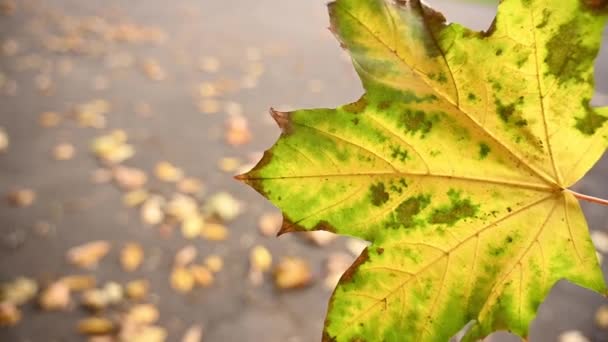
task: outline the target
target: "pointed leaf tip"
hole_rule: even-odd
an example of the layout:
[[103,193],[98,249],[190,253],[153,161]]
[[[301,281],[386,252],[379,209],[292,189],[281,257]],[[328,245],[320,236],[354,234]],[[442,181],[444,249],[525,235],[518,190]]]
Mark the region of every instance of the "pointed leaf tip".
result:
[[289,130],[290,124],[289,112],[283,112],[277,111],[273,108],[270,108],[269,113],[270,111],[270,114],[277,124],[283,131],[283,132],[287,132]]

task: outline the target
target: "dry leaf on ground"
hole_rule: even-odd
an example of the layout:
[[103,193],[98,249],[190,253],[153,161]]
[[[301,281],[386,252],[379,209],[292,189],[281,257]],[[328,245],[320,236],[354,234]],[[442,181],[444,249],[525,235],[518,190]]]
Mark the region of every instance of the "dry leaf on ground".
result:
[[180,180],[177,184],[177,190],[182,193],[192,195],[199,195],[204,191],[203,183],[199,180],[195,178],[189,177]]
[[278,213],[264,213],[259,219],[258,223],[258,227],[261,234],[265,236],[274,236],[277,234],[281,227],[283,220],[282,214]]
[[304,287],[310,284],[312,280],[312,275],[309,263],[304,259],[293,257],[284,257],[274,269],[274,275],[275,285],[280,289],[292,289]]
[[140,280],[136,280],[128,282],[125,287],[125,291],[128,298],[134,300],[140,300],[144,299],[147,295],[149,290],[149,281],[141,279]]
[[132,157],[135,153],[135,149],[131,145],[127,144],[127,135],[125,131],[121,130],[114,130],[108,134],[95,138],[91,145],[91,149],[97,158],[105,162],[115,164],[120,163]]
[[217,255],[210,255],[205,258],[205,264],[212,272],[216,273],[222,270],[224,264],[223,259],[221,256]]
[[157,178],[163,181],[168,182],[176,182],[183,178],[184,174],[182,170],[176,167],[170,163],[166,161],[162,161],[157,163],[155,167],[155,174]]
[[98,317],[91,317],[83,319],[78,322],[77,329],[81,334],[90,335],[95,335],[108,334],[114,332],[116,328],[115,324],[110,320],[106,318]]
[[9,146],[9,137],[6,131],[3,127],[0,127],[0,153],[3,153],[7,151]]
[[41,126],[44,127],[49,128],[58,126],[61,122],[62,120],[62,116],[56,112],[43,112],[40,116],[38,121]]
[[0,327],[7,326],[13,326],[17,324],[21,320],[22,316],[20,309],[13,303],[9,302],[0,302]]
[[597,310],[595,314],[595,324],[600,328],[605,330],[608,329],[608,305],[601,305]]
[[206,213],[211,215],[215,215],[221,219],[225,221],[230,221],[236,218],[241,212],[242,208],[242,204],[237,200],[230,194],[225,192],[221,192],[215,194],[208,199],[204,207]]
[[150,304],[139,304],[130,308],[129,312],[126,315],[125,319],[132,323],[141,324],[151,324],[155,323],[158,319],[160,315],[158,309],[154,306]]
[[16,305],[20,305],[24,304],[34,298],[38,292],[38,284],[32,279],[24,277],[19,277],[14,280],[10,282],[0,284],[0,302],[8,302]]
[[201,325],[191,325],[186,331],[183,336],[181,340],[181,342],[202,342],[203,333],[203,329]]
[[171,287],[176,291],[181,293],[185,293],[189,292],[193,289],[195,282],[194,277],[191,272],[187,269],[183,267],[175,267],[172,272],[170,278]]
[[140,266],[143,261],[144,257],[144,251],[141,245],[137,243],[129,243],[122,249],[120,259],[122,267],[125,271],[130,272],[134,271]]
[[229,232],[227,228],[223,225],[218,223],[206,223],[202,228],[200,235],[203,238],[210,241],[224,241],[228,238]]
[[213,284],[214,280],[214,275],[207,267],[199,265],[192,265],[189,269],[194,279],[196,285],[202,287],[208,287]]
[[45,289],[41,293],[38,302],[40,306],[43,310],[51,311],[58,310],[63,310],[67,309],[70,303],[70,290],[69,286],[61,281],[58,281],[51,284]]
[[109,251],[111,247],[108,241],[93,241],[85,244],[70,248],[67,252],[66,256],[68,261],[72,264],[84,268],[91,268],[95,267],[102,258],[106,256]]
[[166,202],[164,198],[157,195],[153,195],[148,198],[142,205],[140,211],[140,217],[143,222],[149,225],[155,225],[161,223],[164,219],[165,215],[163,209]]
[[118,165],[112,169],[112,175],[114,180],[119,187],[124,190],[133,190],[141,188],[142,186],[146,184],[148,178],[145,172],[139,169],[135,168]]
[[75,154],[75,149],[73,145],[68,143],[60,143],[53,148],[53,158],[58,161],[64,161],[69,160],[73,158]]

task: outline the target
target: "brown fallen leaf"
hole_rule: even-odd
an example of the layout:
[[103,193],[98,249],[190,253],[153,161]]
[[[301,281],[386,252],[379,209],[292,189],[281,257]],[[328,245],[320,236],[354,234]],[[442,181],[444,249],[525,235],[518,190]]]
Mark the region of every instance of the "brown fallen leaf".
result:
[[9,137],[6,131],[3,127],[0,127],[0,153],[4,153],[8,150],[9,144]]
[[132,323],[141,324],[146,325],[155,323],[158,319],[160,315],[158,309],[154,306],[150,304],[140,304],[132,306],[126,315],[125,319]]
[[18,306],[24,304],[34,298],[38,292],[38,284],[32,279],[24,277],[19,277],[14,280],[10,282],[0,284],[0,302],[11,303]]
[[309,285],[312,280],[311,270],[308,262],[303,259],[294,257],[284,257],[274,269],[274,278],[276,287],[283,290],[300,288]]
[[146,280],[140,279],[142,280],[136,280],[128,282],[125,287],[126,294],[129,299],[136,300],[140,300],[144,299],[147,295],[149,290],[149,282]]
[[227,128],[225,135],[225,140],[229,145],[236,146],[241,146],[246,144],[251,141],[252,135],[248,125],[247,119],[242,116],[230,116],[227,120],[226,124]]
[[45,289],[41,293],[39,297],[38,302],[40,306],[43,310],[50,311],[58,311],[67,309],[70,304],[70,290],[69,286],[61,281],[58,281],[51,284]]
[[79,333],[87,335],[97,335],[108,334],[113,333],[116,329],[115,324],[110,320],[106,318],[100,317],[90,317],[81,320],[78,322],[77,329]]
[[164,342],[168,336],[167,332],[164,328],[157,326],[144,325],[130,324],[123,324],[123,326],[119,336],[119,342]]
[[0,302],[0,327],[7,326],[14,326],[19,323],[22,317],[21,311],[14,303],[8,302]]
[[192,265],[189,269],[194,279],[195,285],[202,287],[208,287],[212,285],[214,281],[214,275],[207,267],[199,265]]
[[75,149],[73,145],[68,143],[60,143],[53,148],[53,158],[58,161],[64,161],[69,160],[73,158],[75,154]]
[[62,120],[62,116],[59,114],[55,112],[43,112],[40,116],[38,121],[41,126],[47,128],[56,127],[60,124]]
[[162,161],[157,163],[155,167],[155,173],[156,177],[162,181],[169,182],[177,182],[182,179],[184,175],[182,170],[176,167],[170,163],[166,161]]
[[206,223],[202,228],[200,233],[201,237],[207,240],[212,241],[224,241],[228,238],[229,232],[227,228],[224,225],[216,223]]
[[121,264],[123,269],[128,272],[132,272],[136,270],[140,266],[143,261],[144,257],[144,251],[140,244],[136,243],[128,243],[122,249],[120,258]]
[[274,236],[277,234],[281,227],[283,220],[282,214],[278,213],[265,213],[259,218],[258,225],[259,231],[262,235],[267,236]]
[[196,324],[189,327],[184,334],[181,340],[181,342],[202,342],[203,333],[203,329],[201,325]]
[[7,194],[7,200],[10,205],[14,207],[18,207],[22,208],[31,206],[34,202],[36,198],[36,193],[31,189],[26,188],[22,188],[11,191]]
[[118,165],[112,169],[112,175],[114,180],[119,187],[124,190],[134,190],[138,189],[142,187],[146,184],[148,178],[145,172],[139,169],[135,168]]
[[95,267],[102,258],[106,256],[109,251],[111,247],[108,241],[93,241],[85,244],[70,248],[67,252],[67,258],[68,262],[76,266],[89,269]]
[[183,267],[175,267],[172,272],[170,278],[171,287],[176,291],[180,293],[185,293],[189,292],[193,289],[195,282],[194,277],[191,272],[187,269]]
[[215,273],[216,273],[222,270],[224,264],[223,259],[222,257],[218,255],[213,254],[206,257],[204,262],[208,269]]

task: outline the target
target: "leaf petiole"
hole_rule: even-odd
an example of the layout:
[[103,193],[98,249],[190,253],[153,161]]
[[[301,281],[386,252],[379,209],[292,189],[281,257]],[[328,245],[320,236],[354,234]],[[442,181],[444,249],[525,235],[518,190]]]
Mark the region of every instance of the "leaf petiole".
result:
[[577,198],[585,201],[602,205],[608,206],[608,200],[591,196],[583,194],[573,191],[569,189],[565,189]]

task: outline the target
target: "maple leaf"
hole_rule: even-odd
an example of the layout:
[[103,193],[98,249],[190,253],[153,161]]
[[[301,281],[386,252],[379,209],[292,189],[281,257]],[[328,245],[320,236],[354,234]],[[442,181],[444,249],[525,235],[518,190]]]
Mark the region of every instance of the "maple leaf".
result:
[[335,109],[300,110],[289,113],[271,112],[284,133],[253,170],[239,177],[277,205],[285,213],[281,233],[303,230],[326,230],[371,241],[370,245],[343,276],[331,299],[323,336],[324,341],[446,341],[472,319],[477,322],[464,339],[473,340],[504,328],[525,338],[539,306],[557,280],[566,279],[594,291],[605,292],[605,284],[576,194],[567,188],[583,177],[605,150],[608,143],[608,107],[594,108],[589,104],[593,93],[593,69],[608,11],[607,0],[503,0],[496,19],[488,32],[474,32],[458,24],[447,24],[443,16],[417,0],[391,2],[383,0],[339,0],[329,4],[333,32],[349,52],[366,92],[358,101]]

